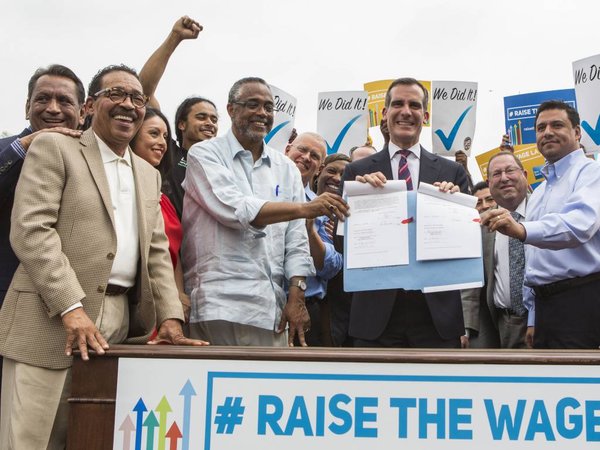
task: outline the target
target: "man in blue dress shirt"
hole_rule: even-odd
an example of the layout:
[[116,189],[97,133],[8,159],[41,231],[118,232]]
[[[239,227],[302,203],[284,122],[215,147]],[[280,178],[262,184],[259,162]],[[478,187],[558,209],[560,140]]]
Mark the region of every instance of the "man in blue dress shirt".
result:
[[536,118],[536,137],[538,149],[546,159],[546,164],[542,170],[545,180],[532,194],[527,206],[526,222],[517,223],[506,210],[496,209],[482,214],[482,224],[509,236],[517,238],[525,243],[526,269],[524,281],[524,302],[529,310],[528,337],[536,348],[600,348],[600,299],[598,295],[600,288],[600,197],[597,190],[600,185],[600,169],[595,161],[587,158],[579,143],[581,135],[580,120],[577,111],[567,104],[557,101],[548,101],[539,106]]

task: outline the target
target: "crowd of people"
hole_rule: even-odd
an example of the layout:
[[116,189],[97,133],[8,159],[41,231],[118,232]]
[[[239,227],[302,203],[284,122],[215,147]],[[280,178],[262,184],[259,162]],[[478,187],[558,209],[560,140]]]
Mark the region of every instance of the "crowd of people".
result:
[[[29,81],[26,107],[29,126],[18,135],[0,139],[0,302],[0,353],[3,357],[0,448],[64,449],[73,348],[87,361],[90,349],[102,356],[112,343],[193,345],[334,346],[428,348],[600,348],[600,304],[594,292],[600,285],[600,199],[593,191],[600,181],[596,163],[586,157],[579,144],[581,132],[577,111],[560,101],[541,104],[536,119],[537,146],[548,163],[542,171],[546,180],[531,194],[523,165],[510,150],[501,151],[489,161],[487,181],[473,185],[463,152],[455,162],[429,152],[418,143],[423,123],[427,120],[428,91],[414,78],[398,78],[386,93],[383,128],[385,146],[380,152],[368,144],[327,156],[327,142],[316,132],[303,131],[292,137],[283,154],[263,142],[274,122],[275,102],[266,80],[247,76],[232,85],[226,105],[232,128],[218,136],[219,114],[211,99],[190,96],[177,108],[173,131],[154,94],[171,56],[182,40],[198,38],[202,26],[189,17],[182,17],[139,73],[124,64],[105,67],[92,78],[87,91],[72,69],[57,64],[37,70]],[[409,190],[424,182],[434,184],[449,195],[459,191],[475,195],[481,215],[485,287],[478,289],[429,293],[400,289],[348,293],[343,290],[343,240],[334,230],[352,213],[341,195],[344,181],[354,180],[380,187],[392,179],[405,180]]]

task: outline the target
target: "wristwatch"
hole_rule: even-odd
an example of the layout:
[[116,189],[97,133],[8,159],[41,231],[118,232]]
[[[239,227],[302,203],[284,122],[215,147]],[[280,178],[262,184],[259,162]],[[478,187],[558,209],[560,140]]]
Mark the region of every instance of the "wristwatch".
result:
[[291,284],[290,287],[296,287],[300,289],[301,291],[305,292],[307,288],[307,285],[305,281],[303,280],[299,280],[294,283]]

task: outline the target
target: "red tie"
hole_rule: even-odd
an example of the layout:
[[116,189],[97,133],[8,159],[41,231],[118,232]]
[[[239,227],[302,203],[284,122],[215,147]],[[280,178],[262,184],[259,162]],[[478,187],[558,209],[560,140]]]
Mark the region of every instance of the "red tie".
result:
[[398,180],[406,180],[407,190],[412,190],[413,188],[411,176],[408,165],[407,159],[410,152],[409,150],[399,150],[395,153],[400,155],[398,170]]

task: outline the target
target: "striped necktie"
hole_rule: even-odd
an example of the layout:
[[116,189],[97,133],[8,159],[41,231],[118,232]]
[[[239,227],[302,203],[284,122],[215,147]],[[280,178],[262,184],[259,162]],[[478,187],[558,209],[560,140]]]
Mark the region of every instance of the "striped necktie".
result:
[[[522,294],[525,263],[524,244],[518,239],[510,237],[509,240],[509,266],[510,296],[511,308],[518,316],[525,316],[528,310],[524,307]],[[517,211],[511,212],[511,216],[519,223],[522,217]]]
[[398,170],[398,180],[406,180],[407,190],[412,190],[413,188],[412,180],[408,165],[408,161],[407,159],[410,152],[409,150],[402,150],[398,150],[396,153],[400,155]]

